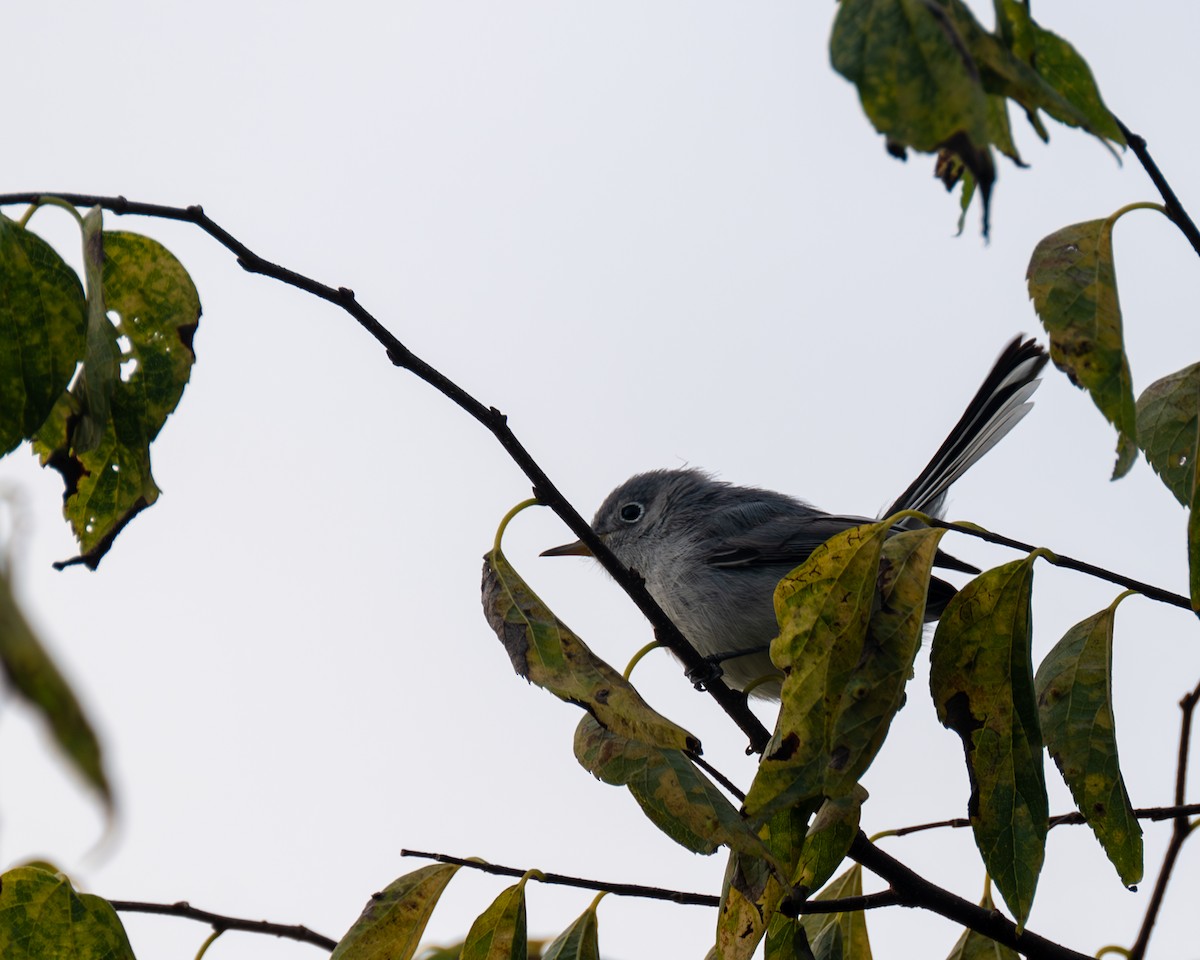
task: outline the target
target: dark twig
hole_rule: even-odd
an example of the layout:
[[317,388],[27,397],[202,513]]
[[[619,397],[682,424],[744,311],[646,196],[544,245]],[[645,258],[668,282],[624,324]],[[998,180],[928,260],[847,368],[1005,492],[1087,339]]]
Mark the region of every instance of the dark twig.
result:
[[1018,932],[1016,925],[997,910],[988,910],[936,886],[877,847],[860,831],[851,846],[849,853],[853,859],[888,882],[901,905],[927,909],[984,935],[1034,960],[1093,960],[1091,958],[1025,930]]
[[[1163,820],[1200,814],[1200,803],[1133,809],[1135,818],[1153,821]],[[971,826],[970,820],[965,818],[952,818],[946,820],[917,824],[886,831],[886,836],[899,837],[929,830],[944,828],[963,829]],[[1081,825],[1087,822],[1079,811],[1074,811],[1070,813],[1057,815],[1049,817],[1049,827],[1053,828],[1062,825]]]
[[[119,215],[139,215],[193,223],[234,254],[243,270],[275,279],[330,302],[347,312],[384,347],[391,362],[428,383],[489,430],[532,483],[534,495],[557,514],[574,534],[582,540],[650,622],[656,636],[679,658],[687,672],[707,672],[710,664],[702,658],[648,593],[641,577],[618,560],[553,483],[507,425],[506,418],[497,408],[486,406],[406,347],[355,299],[354,292],[346,287],[335,288],[262,258],[204,213],[200,206],[178,207],[129,201],[125,198],[67,193],[27,192],[0,195],[0,205],[41,202],[43,197],[54,196],[80,207],[98,206]],[[704,687],[749,738],[752,748],[760,753],[769,738],[768,731],[747,705],[746,698],[716,678]]]
[[209,924],[216,932],[235,930],[265,934],[312,944],[331,952],[338,943],[301,925],[288,925],[263,921],[255,921],[226,916],[198,909],[183,901],[172,904],[163,904],[131,901],[111,900],[110,905],[119,912],[131,912],[166,915],[195,920]]
[[[1191,601],[1183,596],[1149,584],[1144,583],[1097,566],[1050,551],[1042,554],[1042,558],[1053,565],[1077,571],[1133,590],[1151,599],[1191,610]],[[1028,553],[1038,548],[1029,544],[970,525],[929,518],[927,522],[930,526],[953,531]]]
[[[1172,833],[1155,886],[1136,940],[1129,953],[1128,960],[1142,960],[1158,915],[1173,868],[1184,843],[1192,831],[1186,813],[1178,812],[1173,819]],[[1187,772],[1193,714],[1200,697],[1200,683],[1179,702],[1182,714],[1176,773],[1175,798],[1177,807],[1182,808],[1186,789]]]
[[688,758],[699,767],[704,770],[715,780],[732,796],[740,802],[745,802],[745,793],[726,776],[697,754],[687,753]]
[[1150,155],[1144,138],[1134,133],[1118,118],[1114,118],[1131,149],[1143,167],[1163,199],[1167,215],[1179,228],[1198,255],[1200,255],[1200,231],[1185,210],[1168,182]]

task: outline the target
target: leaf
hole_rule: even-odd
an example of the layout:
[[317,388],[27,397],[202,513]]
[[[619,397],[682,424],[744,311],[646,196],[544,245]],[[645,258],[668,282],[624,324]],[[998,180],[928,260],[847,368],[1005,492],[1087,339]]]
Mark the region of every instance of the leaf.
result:
[[462,948],[460,960],[525,960],[528,946],[524,887],[526,881],[523,877],[519,882],[505,889],[487,909],[472,924]]
[[1028,288],[1036,311],[1050,337],[1050,354],[1055,365],[1067,375],[1073,384],[1088,391],[1097,407],[1116,428],[1123,444],[1137,441],[1137,426],[1131,374],[1123,343],[1122,321],[1118,298],[1112,244],[1113,217],[1067,226],[1044,238],[1035,248],[1027,272]]
[[0,665],[11,687],[38,712],[49,728],[56,742],[76,769],[101,796],[107,808],[112,809],[113,797],[104,768],[101,746],[73,690],[60,672],[23,615],[12,592],[10,575],[0,572]]
[[598,657],[564,624],[557,619],[497,548],[484,557],[482,596],[485,615],[508,653],[517,674],[568,702],[582,706],[605,728],[627,739],[667,748],[699,752],[699,741],[685,730],[654,711],[622,675]]
[[416,952],[420,939],[437,902],[449,881],[460,868],[457,864],[436,864],[420,868],[400,877],[371,898],[356,921],[342,938],[332,953],[330,960],[408,960]]
[[77,276],[48,244],[38,236],[0,214],[0,341],[6,345],[0,352],[0,457],[37,432],[68,384],[85,349],[86,310],[84,294]]
[[1119,125],[1103,101],[1090,67],[1072,45],[1062,38],[1032,22],[1034,46],[1033,62],[1039,75],[1067,101],[1083,119],[1083,123],[1073,123],[1069,117],[1052,114],[1062,122],[1082,127],[1095,135],[1123,146],[1126,142]]
[[1073,626],[1044,659],[1035,678],[1042,730],[1048,749],[1081,812],[1126,886],[1137,884],[1143,876],[1142,831],[1133,812],[1119,766],[1112,702],[1112,641],[1116,607],[1128,593],[1124,593],[1106,609]]
[[77,893],[65,876],[31,866],[13,868],[0,876],[0,956],[10,960],[133,960],[134,955],[121,921],[109,903],[98,896]]
[[1149,464],[1180,503],[1187,508],[1192,500],[1197,456],[1197,438],[1200,427],[1200,362],[1164,377],[1147,387],[1137,401],[1137,437]]
[[606,783],[627,786],[648,817],[672,839],[696,853],[711,854],[722,844],[765,859],[771,858],[769,852],[752,828],[718,789],[681,751],[659,747],[626,738],[602,727],[594,717],[587,715],[577,725],[574,744],[575,755],[584,768]]
[[778,915],[777,911],[785,893],[789,892],[780,881],[780,873],[784,877],[793,876],[805,842],[808,819],[807,812],[793,808],[778,811],[760,828],[759,835],[780,867],[779,872],[761,858],[735,850],[731,852],[724,880],[717,931],[717,952],[721,960],[745,960],[753,955],[758,945]]
[[986,205],[995,173],[989,146],[986,96],[975,63],[943,5],[925,0],[842,0],[833,28],[830,46],[833,68],[856,85],[865,112],[876,130],[885,136],[893,153],[908,148],[929,153],[951,149],[974,175]]
[[87,395],[97,389],[95,372],[89,373],[92,352],[84,366],[82,383],[63,395],[33,441],[42,463],[58,469],[65,481],[64,513],[81,545],[82,555],[56,566],[81,563],[94,570],[126,524],[158,498],[159,490],[150,474],[150,446],[183,394],[194,360],[192,341],[200,314],[199,295],[183,267],[171,253],[151,238],[123,232],[104,233],[103,293],[106,310],[119,316],[113,333],[127,345],[121,354],[120,375],[111,385],[110,411],[104,431],[93,448],[80,449],[76,431],[97,402]]
[[[1019,955],[1010,948],[984,935],[970,929],[964,929],[963,933],[952,949],[946,960],[1019,960]],[[980,905],[990,911],[996,909],[989,891],[986,891]]]
[[[811,945],[814,957],[831,956],[843,956],[851,960],[871,960],[872,956],[864,911],[845,913],[803,915],[800,921]],[[820,900],[837,900],[862,895],[862,867],[856,864],[828,885],[815,899]],[[829,938],[835,936],[840,942],[840,952],[831,953],[832,945]]]
[[594,903],[546,947],[542,954],[542,960],[599,960],[598,937],[598,924],[595,903]]
[[971,784],[969,811],[975,838],[985,865],[1021,927],[1028,917],[1043,859],[1048,822],[1048,807],[1042,759],[1042,743],[1030,650],[1032,628],[1030,598],[1035,554],[985,572],[964,586],[948,604],[939,621],[931,650],[931,691],[941,723],[962,738]]
[[82,223],[85,287],[87,294],[87,319],[86,352],[76,389],[80,411],[71,442],[77,455],[89,453],[101,444],[110,418],[113,390],[118,378],[118,365],[121,354],[114,325],[107,316],[103,286],[105,259],[102,225],[102,209],[96,205],[85,216]]
[[820,889],[842,862],[859,830],[861,807],[867,798],[867,791],[859,785],[856,790],[845,796],[825,800],[809,827],[797,868],[793,875],[793,885],[805,892]]

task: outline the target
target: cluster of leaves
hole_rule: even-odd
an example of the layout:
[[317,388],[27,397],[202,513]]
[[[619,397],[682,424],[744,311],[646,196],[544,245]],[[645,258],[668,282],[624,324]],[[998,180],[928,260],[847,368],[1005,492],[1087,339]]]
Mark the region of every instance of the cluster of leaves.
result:
[[1104,105],[1088,64],[1067,41],[1034,22],[1027,4],[1014,0],[994,0],[996,28],[986,31],[963,0],[841,0],[830,43],[832,66],[856,85],[865,113],[895,155],[905,157],[907,149],[937,154],[936,171],[949,190],[962,181],[961,207],[964,215],[977,189],[983,201],[983,233],[987,235],[989,198],[996,175],[994,150],[1023,167],[1013,136],[1007,107],[1010,101],[1022,109],[1039,138],[1049,140],[1041,113],[1114,144],[1124,145],[1122,130]]
[[[858,812],[865,795],[858,782],[880,749],[902,703],[920,642],[931,572],[943,530],[920,528],[896,533],[897,517],[846,530],[825,543],[778,585],[775,598],[780,630],[770,654],[783,676],[778,722],[744,802],[738,809],[693,761],[699,749],[692,738],[646,706],[626,679],[594,655],[521,580],[498,546],[485,558],[483,600],[488,619],[508,650],[518,673],[587,712],[576,732],[576,759],[604,782],[627,787],[648,817],[672,839],[698,854],[730,849],[714,957],[748,959],[765,936],[767,959],[792,956],[806,942],[815,956],[841,956],[832,941],[867,937],[862,914],[791,919],[781,908],[827,883],[858,833]],[[968,812],[984,865],[1020,925],[1029,917],[1050,824],[1042,752],[1046,746],[1124,885],[1142,877],[1142,837],[1120,774],[1111,701],[1111,649],[1115,604],[1070,629],[1033,674],[1030,604],[1035,554],[980,574],[953,597],[942,614],[931,649],[931,692],[940,720],[962,738],[971,791]],[[861,885],[856,866],[827,888],[828,897]]]

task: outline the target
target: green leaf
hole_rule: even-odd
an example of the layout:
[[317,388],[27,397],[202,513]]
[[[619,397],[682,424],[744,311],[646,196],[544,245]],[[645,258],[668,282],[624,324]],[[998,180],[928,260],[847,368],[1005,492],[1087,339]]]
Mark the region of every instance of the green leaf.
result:
[[[814,957],[831,956],[843,956],[851,960],[871,960],[872,956],[864,911],[845,913],[804,915],[800,921],[807,935]],[[820,900],[831,900],[862,896],[862,867],[855,864],[826,887],[815,899]],[[841,948],[835,953],[830,938],[836,936]]]
[[600,956],[598,946],[598,924],[595,903],[594,903],[546,947],[542,954],[542,960],[599,960]]
[[0,457],[37,432],[66,388],[85,349],[86,301],[78,277],[44,240],[0,214],[0,341],[6,345],[0,352]]
[[755,832],[720,791],[681,751],[659,747],[626,738],[601,726],[595,718],[588,714],[577,725],[574,744],[575,755],[582,766],[607,784],[627,786],[648,817],[672,839],[696,853],[711,854],[721,845],[770,860],[770,854]]
[[505,889],[487,909],[474,921],[465,940],[461,954],[461,960],[525,960],[528,948],[524,886],[526,881],[523,877],[519,882]]
[[121,921],[109,903],[98,896],[77,893],[65,876],[26,865],[0,874],[0,957],[11,960],[133,960],[134,955]]
[[517,674],[567,702],[582,706],[604,727],[626,739],[668,748],[699,752],[699,741],[687,731],[655,712],[623,676],[591,651],[582,640],[560,621],[517,573],[500,550],[493,550],[484,557],[482,594],[485,616],[507,651]]
[[104,364],[103,350],[89,351],[80,384],[61,397],[33,443],[43,462],[62,473],[66,487],[64,511],[80,543],[82,555],[66,563],[83,563],[94,570],[126,524],[160,494],[150,471],[150,445],[181,398],[194,362],[192,341],[200,313],[199,298],[189,276],[175,257],[153,239],[124,232],[104,233],[103,298],[107,312],[118,316],[113,333],[129,345],[121,352],[120,375],[111,385],[110,408],[105,429],[93,447],[81,449],[77,430],[97,401],[88,395],[98,390],[96,370],[89,373],[89,363]]
[[964,586],[948,604],[939,621],[931,650],[931,690],[940,721],[962,738],[971,784],[969,814],[984,864],[1021,927],[1028,917],[1043,859],[1049,818],[1042,757],[1042,743],[1030,650],[1032,630],[1030,600],[1035,554],[985,572]]
[[1123,444],[1136,441],[1136,415],[1129,364],[1124,350],[1121,313],[1118,300],[1112,240],[1115,217],[1071,225],[1044,238],[1035,248],[1027,272],[1028,288],[1036,310],[1050,337],[1050,357],[1075,385],[1087,390],[1098,408],[1116,428]]
[[1126,886],[1138,883],[1143,875],[1142,831],[1133,812],[1119,766],[1112,702],[1112,641],[1116,607],[1128,593],[1123,594],[1109,607],[1073,626],[1046,657],[1037,671],[1036,684],[1042,730],[1048,749],[1081,812]]
[[841,0],[830,43],[833,68],[857,86],[863,108],[876,130],[885,135],[893,152],[909,148],[928,153],[950,148],[974,175],[986,202],[995,173],[989,148],[987,102],[978,71],[958,30],[941,4],[924,0]]
[[1164,377],[1147,387],[1137,401],[1137,435],[1148,463],[1180,503],[1186,507],[1191,503],[1194,485],[1198,430],[1200,426],[1200,362]]
[[458,870],[458,865],[436,864],[420,868],[402,876],[374,895],[364,908],[360,916],[342,938],[332,953],[330,960],[408,960],[415,954],[421,937],[436,904],[449,881]]
[[867,798],[867,791],[859,785],[853,792],[844,796],[825,800],[809,827],[797,868],[793,875],[793,886],[805,892],[820,889],[829,879],[845,858],[850,847],[859,830],[861,807]]
[[1067,41],[1032,22],[1034,49],[1033,62],[1039,75],[1071,105],[1084,122],[1075,122],[1070,116],[1051,113],[1061,122],[1080,127],[1095,135],[1123,146],[1126,141],[1118,123],[1104,103],[1093,75],[1086,61]]
[[106,312],[103,277],[105,262],[101,207],[95,206],[85,216],[82,222],[84,275],[87,294],[87,321],[86,352],[76,391],[80,404],[80,414],[72,438],[72,446],[78,456],[96,450],[103,440],[111,413],[112,396],[117,379],[121,352],[117,342],[117,333]]
[[[952,949],[946,960],[1019,960],[1019,955],[1010,948],[999,943],[984,935],[965,928],[963,933]],[[980,905],[990,911],[996,909],[989,891],[986,892]]]
[[101,746],[79,702],[67,681],[60,672],[23,615],[12,592],[10,575],[0,572],[0,665],[12,689],[33,707],[47,724],[56,742],[76,769],[100,795],[107,807],[112,808],[113,798],[103,764]]

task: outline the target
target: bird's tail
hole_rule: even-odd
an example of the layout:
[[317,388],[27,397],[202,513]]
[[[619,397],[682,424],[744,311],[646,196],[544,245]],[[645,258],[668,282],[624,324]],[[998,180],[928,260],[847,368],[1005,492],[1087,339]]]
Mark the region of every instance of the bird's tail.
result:
[[949,487],[1004,437],[1033,407],[1030,398],[1040,382],[1038,376],[1048,359],[1042,346],[1032,339],[1018,336],[1004,348],[964,413],[929,463],[912,483],[882,516],[887,516],[908,508],[935,516],[940,515]]

